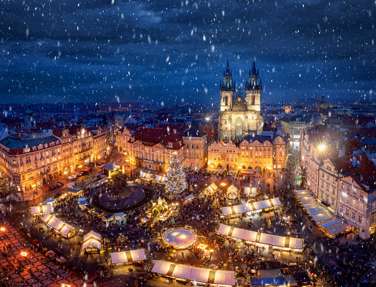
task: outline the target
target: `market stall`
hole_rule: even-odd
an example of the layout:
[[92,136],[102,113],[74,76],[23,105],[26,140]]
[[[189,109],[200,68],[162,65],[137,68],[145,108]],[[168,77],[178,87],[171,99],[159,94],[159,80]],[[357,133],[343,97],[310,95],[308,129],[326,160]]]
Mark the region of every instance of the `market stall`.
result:
[[241,204],[237,205],[223,207],[221,208],[222,216],[227,217],[231,217],[242,216],[243,214],[250,213],[257,213],[272,210],[278,208],[280,208],[282,205],[279,199],[280,198],[270,198],[272,199],[261,200],[263,201],[251,202],[242,202]]
[[102,245],[102,237],[99,233],[92,231],[91,231],[84,235],[83,240],[82,247],[81,245],[81,250],[87,253],[98,253],[101,251]]
[[217,234],[229,237],[234,239],[244,241],[247,243],[253,244],[257,246],[268,247],[270,246],[274,249],[287,251],[302,252],[304,247],[304,239],[288,236],[284,236],[276,235],[254,231],[239,228],[223,224],[220,224],[217,230]]
[[52,204],[41,204],[43,205],[39,205],[30,207],[30,211],[31,215],[36,216],[41,215],[50,214],[54,212],[54,208]]
[[131,264],[137,262],[145,261],[146,260],[146,256],[145,249],[137,249],[133,250],[123,251],[118,252],[114,252],[110,253],[110,260],[112,265],[124,265]]
[[186,265],[180,264],[176,264],[172,262],[160,260],[153,260],[153,265],[152,272],[160,275],[166,277],[178,279],[204,284],[209,284],[212,286],[236,286],[235,271],[216,270]]

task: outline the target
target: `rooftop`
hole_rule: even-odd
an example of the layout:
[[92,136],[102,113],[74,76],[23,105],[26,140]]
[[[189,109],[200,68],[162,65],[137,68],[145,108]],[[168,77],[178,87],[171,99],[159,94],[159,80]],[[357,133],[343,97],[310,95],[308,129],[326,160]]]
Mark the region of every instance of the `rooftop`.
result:
[[41,144],[47,144],[53,142],[59,141],[58,137],[53,136],[37,137],[23,138],[12,136],[8,136],[6,137],[0,141],[0,144],[8,148],[9,149],[22,149],[28,147],[32,148]]
[[146,128],[144,127],[137,130],[135,135],[135,139],[140,141],[147,145],[154,145],[159,143],[169,148],[176,149],[180,149],[183,143],[182,140],[182,135],[174,129],[171,132],[169,128],[160,127],[156,128]]

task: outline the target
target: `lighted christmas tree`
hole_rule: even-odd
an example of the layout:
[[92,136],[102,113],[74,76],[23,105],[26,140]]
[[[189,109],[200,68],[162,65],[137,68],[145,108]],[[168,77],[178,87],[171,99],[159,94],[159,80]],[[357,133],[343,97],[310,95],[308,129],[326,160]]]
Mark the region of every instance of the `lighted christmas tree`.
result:
[[178,194],[182,192],[187,189],[187,186],[186,175],[183,169],[182,163],[179,159],[176,154],[173,154],[170,161],[170,165],[167,174],[166,183],[165,188],[166,186],[166,191],[169,196],[173,196]]

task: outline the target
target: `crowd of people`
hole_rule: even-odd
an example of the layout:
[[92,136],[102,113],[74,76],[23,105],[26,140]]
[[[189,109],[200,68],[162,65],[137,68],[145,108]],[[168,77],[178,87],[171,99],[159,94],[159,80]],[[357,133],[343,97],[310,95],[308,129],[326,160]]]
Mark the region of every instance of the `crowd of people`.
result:
[[[227,221],[221,217],[220,207],[238,204],[243,200],[247,200],[247,196],[243,193],[243,187],[252,184],[259,184],[259,193],[251,200],[262,200],[267,193],[270,197],[271,187],[262,184],[262,177],[238,177],[207,174],[200,172],[189,172],[187,176],[189,188],[186,192],[180,193],[174,198],[166,195],[162,184],[156,183],[144,183],[144,188],[150,191],[144,204],[138,205],[125,211],[125,220],[121,222],[108,222],[108,212],[93,204],[93,197],[92,190],[86,188],[78,195],[69,195],[55,201],[55,215],[79,229],[84,233],[93,230],[99,233],[104,237],[106,242],[105,247],[112,251],[117,251],[141,248],[146,248],[150,258],[157,259],[164,259],[176,262],[207,267],[215,269],[235,270],[240,279],[249,280],[260,267],[260,263],[270,262],[278,266],[284,266],[276,256],[264,249],[227,239],[215,234],[218,224]],[[275,210],[268,214],[262,214],[256,218],[246,219],[238,218],[237,226],[253,230],[262,228],[263,231],[283,235],[288,231],[292,234],[299,234],[300,222],[285,219],[283,210]],[[198,240],[192,248],[183,252],[179,252],[164,244],[161,235],[164,229],[177,226],[188,226],[197,234]],[[145,219],[151,208],[152,202],[159,198],[165,198],[169,204],[177,203],[178,212],[166,220],[154,222]],[[58,239],[55,235],[50,234],[52,239],[56,239],[58,249],[62,250],[71,244],[76,245],[75,250],[79,251],[81,242],[76,240],[71,242]],[[227,195],[227,187],[232,184],[239,188],[239,196],[235,199],[230,199]],[[208,193],[204,192],[207,186],[214,181],[219,187],[215,193]],[[84,207],[79,204],[78,197],[84,197],[88,198],[88,204]],[[72,257],[79,256],[71,252]],[[200,243],[208,248],[200,247]],[[85,269],[84,263],[81,267]]]

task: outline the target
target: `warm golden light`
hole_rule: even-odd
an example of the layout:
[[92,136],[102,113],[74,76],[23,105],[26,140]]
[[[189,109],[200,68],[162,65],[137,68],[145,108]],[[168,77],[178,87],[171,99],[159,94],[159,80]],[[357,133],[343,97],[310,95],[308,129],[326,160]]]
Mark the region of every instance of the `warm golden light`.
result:
[[7,231],[6,227],[2,226],[0,228],[0,232],[6,232]]
[[21,251],[20,254],[22,257],[27,257],[28,256],[28,252],[26,251]]
[[317,145],[317,150],[321,153],[326,151],[327,147],[326,143],[322,142]]

